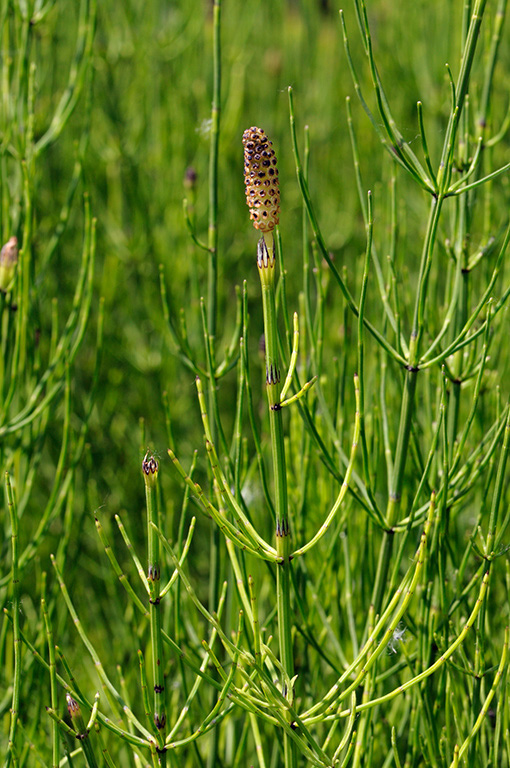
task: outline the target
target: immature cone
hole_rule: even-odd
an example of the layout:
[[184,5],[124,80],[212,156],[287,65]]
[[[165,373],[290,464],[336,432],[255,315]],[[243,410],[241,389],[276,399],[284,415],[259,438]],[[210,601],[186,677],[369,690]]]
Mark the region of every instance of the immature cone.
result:
[[142,464],[142,469],[145,485],[148,488],[153,488],[156,486],[159,467],[158,461],[148,451],[145,455]]
[[251,127],[243,133],[244,157],[244,168],[246,200],[247,204],[250,209],[250,217],[253,221],[254,227],[264,233],[271,232],[279,222],[280,202],[280,197],[277,162],[274,150],[264,131],[257,127]]
[[85,740],[88,736],[88,732],[85,725],[80,707],[78,703],[70,694],[66,694],[67,707],[73,725],[75,730],[75,735],[78,740]]

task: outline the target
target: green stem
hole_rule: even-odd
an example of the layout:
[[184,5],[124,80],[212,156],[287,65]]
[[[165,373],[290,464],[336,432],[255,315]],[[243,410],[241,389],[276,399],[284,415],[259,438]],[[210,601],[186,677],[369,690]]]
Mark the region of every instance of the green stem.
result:
[[[51,707],[58,712],[58,701],[55,654],[55,647],[53,637],[53,631],[45,597],[41,598],[41,605],[44,621],[47,639],[50,670],[50,693]],[[60,740],[57,725],[54,721],[52,729],[52,768],[58,768],[60,757]]]
[[[393,528],[397,520],[408,450],[416,386],[416,376],[420,359],[420,344],[425,325],[425,313],[428,291],[428,280],[432,262],[432,257],[442,205],[450,182],[454,147],[458,128],[465,101],[482,19],[487,0],[476,0],[465,37],[459,75],[455,89],[454,102],[445,136],[437,178],[437,192],[432,201],[422,255],[415,304],[412,330],[406,367],[407,371],[403,397],[395,458],[390,480],[386,522],[387,528],[382,542],[372,600],[377,613],[381,608],[393,544]],[[369,41],[365,16],[362,31],[367,51]],[[374,77],[374,87],[377,94],[378,86],[377,77]],[[392,125],[386,124],[386,130],[390,136]],[[386,105],[381,102],[380,108],[383,114]]]
[[209,215],[208,238],[209,259],[208,270],[208,305],[207,310],[208,330],[210,335],[214,340],[216,333],[217,305],[217,248],[218,236],[217,229],[218,207],[218,154],[220,119],[221,77],[221,41],[220,37],[221,5],[221,0],[214,0],[213,13],[213,91],[211,119],[209,170]]
[[498,464],[495,486],[491,506],[488,527],[488,532],[486,541],[484,554],[488,560],[492,560],[497,554],[492,549],[499,544],[498,527],[499,512],[503,495],[506,473],[506,466],[510,449],[510,410],[506,421],[502,447]]
[[384,534],[379,557],[376,579],[372,595],[372,600],[376,613],[380,611],[392,552],[394,535],[393,528],[397,520],[408,450],[420,353],[420,344],[425,324],[425,311],[428,283],[435,240],[444,197],[444,191],[449,182],[448,176],[451,165],[451,152],[464,102],[481,21],[486,0],[478,0],[472,16],[470,27],[468,32],[456,91],[457,95],[455,108],[452,112],[443,147],[443,151],[438,176],[439,196],[432,201],[422,255],[414,312],[413,325],[409,347],[409,357],[401,410],[399,431],[390,487],[386,518],[387,529]]
[[153,667],[154,695],[154,723],[156,730],[158,759],[160,767],[166,766],[166,755],[164,747],[166,722],[165,686],[163,664],[163,644],[161,622],[160,593],[160,579],[161,573],[159,557],[159,538],[154,526],[159,526],[159,520],[157,502],[157,491],[158,463],[153,456],[146,454],[142,463],[142,468],[145,485],[147,513],[148,539],[148,563],[147,580],[149,588],[149,606]]
[[469,84],[471,69],[473,62],[483,16],[487,0],[477,0],[468,29],[462,57],[460,70],[456,86],[455,108],[452,109],[446,132],[439,169],[437,176],[438,187],[440,194],[445,191],[448,185],[451,169],[450,154],[454,141]]
[[11,524],[11,551],[12,561],[11,565],[12,583],[12,615],[14,658],[14,669],[12,691],[12,701],[10,713],[10,723],[7,752],[3,766],[7,768],[13,763],[18,764],[14,757],[15,753],[14,745],[16,734],[20,701],[21,677],[21,641],[19,621],[20,611],[19,579],[18,574],[18,515],[8,472],[5,477],[5,486]]
[[[263,308],[266,368],[266,388],[268,400],[271,438],[275,495],[277,568],[277,605],[280,658],[284,672],[282,683],[282,689],[286,698],[292,701],[292,691],[288,687],[294,675],[294,663],[292,641],[292,622],[290,602],[290,529],[288,513],[287,483],[282,412],[280,401],[280,374],[278,356],[278,341],[276,320],[274,239],[269,252],[263,236],[258,243],[257,262],[261,284]],[[297,756],[294,744],[285,733],[284,742],[285,768],[293,768],[297,767]]]
[[[454,331],[452,338],[456,338],[468,320],[469,273],[468,264],[468,254],[466,240],[468,227],[467,223],[468,211],[468,197],[466,193],[460,202],[459,209],[459,241],[457,256],[460,285],[459,297],[456,311]],[[454,453],[459,420],[461,387],[463,371],[464,350],[460,349],[455,353],[452,368],[454,379],[451,384],[448,414],[448,442],[449,458],[451,459]]]
[[[468,300],[469,282],[467,234],[469,230],[470,207],[469,202],[469,193],[465,193],[456,205],[456,236],[455,249],[457,265],[456,281],[460,282],[455,318],[453,339],[459,334],[467,321],[468,317]],[[459,350],[455,355],[452,368],[454,379],[451,385],[448,413],[448,459],[452,459],[458,425],[460,402],[460,394],[464,354],[463,350]],[[469,135],[469,110],[465,109],[459,118],[460,132],[457,154],[459,163],[464,167],[468,167],[470,158]],[[462,45],[465,50],[468,29],[467,25],[462,40]]]
[[372,594],[372,601],[376,614],[380,612],[388,575],[389,566],[393,549],[394,535],[393,528],[397,520],[400,505],[402,489],[410,436],[414,402],[418,371],[414,369],[409,369],[406,374],[401,410],[400,423],[388,501],[386,516],[386,526],[380,550],[375,582]]
[[422,254],[414,312],[413,325],[409,345],[408,365],[405,379],[396,449],[391,476],[386,514],[386,528],[380,550],[375,582],[372,594],[372,600],[376,613],[380,613],[393,547],[394,533],[393,529],[398,518],[412,422],[420,352],[420,342],[424,327],[428,280],[432,261],[432,255],[442,206],[443,198],[433,198],[431,205]]
[[92,746],[89,739],[89,729],[85,724],[79,703],[69,694],[66,695],[67,705],[70,718],[72,723],[74,734],[81,745],[87,768],[99,768]]
[[[208,380],[208,394],[209,410],[211,414],[217,414],[216,401],[216,348],[217,312],[217,266],[218,234],[217,224],[218,218],[218,160],[221,102],[221,0],[213,0],[213,87],[209,163],[209,190],[208,261],[207,308],[207,325],[208,343],[206,350],[210,364]],[[218,601],[220,574],[220,532],[217,526],[213,526],[210,536],[209,591],[209,605],[216,605]],[[217,730],[214,729],[209,747],[208,766],[213,768],[217,758]],[[211,426],[214,441],[219,428],[218,420],[213,418]]]

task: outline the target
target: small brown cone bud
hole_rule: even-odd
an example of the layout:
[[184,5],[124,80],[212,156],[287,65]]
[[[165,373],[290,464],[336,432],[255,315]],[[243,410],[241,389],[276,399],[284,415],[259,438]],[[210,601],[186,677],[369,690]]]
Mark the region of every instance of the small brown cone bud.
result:
[[271,232],[279,222],[280,204],[280,195],[277,162],[272,143],[267,137],[263,130],[257,127],[251,127],[243,133],[244,159],[244,169],[246,200],[254,227],[264,233]]
[[87,738],[88,732],[85,725],[80,707],[78,703],[70,694],[66,694],[67,707],[75,732],[76,738],[79,740],[83,740]]
[[153,455],[147,452],[144,457],[142,464],[142,471],[146,487],[155,487],[157,481],[159,466],[158,462]]

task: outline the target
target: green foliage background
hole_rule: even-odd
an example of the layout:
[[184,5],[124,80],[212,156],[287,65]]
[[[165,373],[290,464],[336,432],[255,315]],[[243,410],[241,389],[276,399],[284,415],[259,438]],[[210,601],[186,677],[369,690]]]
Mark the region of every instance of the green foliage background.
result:
[[[149,639],[111,571],[93,523],[96,511],[124,567],[131,567],[113,517],[120,512],[136,547],[142,553],[146,535],[140,461],[149,444],[160,458],[163,508],[162,529],[176,537],[183,490],[166,454],[172,435],[180,458],[187,467],[196,448],[203,454],[203,438],[193,374],[180,362],[164,319],[158,270],[161,264],[174,318],[183,307],[191,346],[203,362],[200,298],[206,294],[207,255],[191,241],[182,208],[186,196],[198,237],[207,240],[209,139],[213,73],[211,3],[201,0],[150,2],[130,0],[98,4],[95,36],[77,104],[58,137],[34,162],[29,343],[34,345],[32,378],[51,347],[52,312],[62,328],[71,309],[80,263],[85,222],[84,195],[97,222],[96,263],[87,331],[71,370],[71,443],[77,444],[79,431],[87,421],[86,447],[73,474],[72,491],[60,513],[49,521],[20,585],[22,630],[43,648],[45,638],[39,602],[44,590],[51,609],[55,641],[65,652],[83,686],[93,697],[92,669],[59,596],[48,555],[59,550],[65,563],[65,580],[87,632],[113,675],[119,663],[130,689],[136,690],[138,672],[133,651]],[[290,139],[287,88],[293,86],[299,142],[309,130],[309,187],[327,247],[355,297],[360,292],[366,240],[348,131],[345,98],[350,97],[364,188],[374,194],[374,241],[383,264],[392,244],[389,217],[393,166],[357,100],[343,47],[338,10],[332,3],[313,0],[236,2],[225,0],[222,11],[222,88],[219,151],[218,350],[228,347],[236,322],[236,288],[246,279],[250,316],[251,373],[258,416],[264,428],[263,360],[258,350],[262,318],[253,233],[244,200],[241,135],[249,125],[261,125],[271,138],[279,160],[281,192],[281,230],[287,276],[288,309],[297,309],[302,286],[303,210]],[[431,157],[437,163],[451,106],[447,61],[455,78],[458,73],[462,3],[426,0],[411,3],[374,0],[368,6],[375,53],[391,107],[406,141],[418,152],[417,100],[423,101]],[[2,56],[4,77],[2,119],[2,244],[14,233],[22,243],[26,225],[20,164],[6,147],[21,138],[27,126],[12,118],[22,64],[17,61],[25,10],[32,16],[26,65],[34,64],[33,142],[43,137],[65,89],[75,53],[80,11],[74,2],[1,2]],[[29,544],[53,487],[65,414],[64,399],[56,399],[43,431],[33,476],[23,470],[28,444],[37,438],[37,420],[31,433],[0,437],[4,467],[13,475],[18,500],[31,482],[20,522],[19,547]],[[324,356],[335,375],[324,374],[323,389],[329,399],[341,404],[338,441],[349,451],[355,402],[351,382],[357,366],[356,325],[323,265],[318,266],[325,293]],[[411,293],[416,282],[428,207],[423,193],[398,169],[398,239],[394,264],[403,296]],[[50,729],[44,709],[49,703],[48,677],[25,653],[20,718],[25,741],[19,765],[51,764],[44,751]],[[507,307],[498,318],[475,429],[480,435],[504,407],[510,393]],[[474,249],[490,232],[500,241],[508,219],[509,175],[503,174],[474,214],[470,235]],[[367,338],[366,415],[381,499],[386,491],[382,440],[376,426],[380,384],[376,344]],[[350,532],[361,541],[351,564],[361,606],[369,607],[378,540],[360,515]],[[200,516],[188,564],[199,596],[207,603],[210,523]],[[510,46],[503,44],[496,69],[490,119],[495,132],[505,119],[510,89]],[[429,282],[438,315],[430,324],[439,327],[447,300],[445,284],[449,268],[447,220]],[[496,454],[488,480],[478,488],[449,544],[460,560],[496,470]],[[7,618],[0,636],[3,672],[0,744],[7,744],[13,656]],[[501,641],[509,613],[503,566],[490,597],[494,636]],[[371,98],[369,77],[351,3],[344,12],[362,85]],[[233,429],[236,370],[220,383],[219,400],[226,433]],[[2,602],[9,608],[10,526],[6,504],[2,524]],[[333,491],[331,477],[319,480],[305,525],[319,519]],[[92,411],[86,411],[96,363],[96,340],[102,299],[105,332]],[[341,569],[326,601],[339,635],[348,635],[344,616],[332,607],[345,575]],[[367,315],[378,328],[384,326],[376,282],[370,275]],[[289,445],[292,495],[301,477],[298,439]],[[508,162],[508,138],[489,150],[492,169]],[[46,255],[71,189],[70,212],[53,253]],[[388,383],[388,409],[398,414],[401,394],[398,380]],[[428,436],[430,402],[420,402],[416,430]],[[478,55],[474,65],[473,112],[487,55]],[[418,459],[408,462],[408,499],[415,495]],[[403,302],[402,326],[409,335],[412,304]],[[496,259],[492,257],[481,269],[480,284],[486,285]],[[507,265],[495,292],[498,299],[510,283]],[[182,765],[199,765],[199,749],[184,756]],[[197,477],[207,483],[206,462],[201,454]],[[72,185],[77,155],[82,159],[75,191]],[[488,21],[481,34],[487,49],[492,29]],[[189,167],[197,173],[193,189],[185,182]],[[164,393],[168,396],[171,430],[167,429]],[[413,538],[406,556],[413,557],[416,542]],[[365,624],[366,614],[355,617],[359,628]],[[390,439],[396,440],[396,425],[390,423]],[[382,766],[385,755],[367,764]],[[487,663],[497,666],[496,649]],[[321,567],[318,554],[309,570]],[[460,423],[470,409],[465,401]],[[311,672],[307,686],[318,684]]]

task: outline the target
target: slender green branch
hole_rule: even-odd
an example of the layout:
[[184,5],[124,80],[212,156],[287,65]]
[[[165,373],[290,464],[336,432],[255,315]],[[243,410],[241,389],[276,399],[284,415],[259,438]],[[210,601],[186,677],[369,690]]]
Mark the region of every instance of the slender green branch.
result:
[[346,496],[354,465],[360,434],[360,393],[358,376],[354,376],[356,404],[356,409],[350,460],[338,496],[326,519],[317,532],[308,543],[293,552],[291,556],[293,558],[304,554],[317,544],[319,540],[323,537],[330,527],[336,516]]
[[[53,637],[53,631],[46,601],[43,597],[41,600],[41,607],[43,614],[47,639],[50,671],[50,694],[51,708],[56,711],[58,710],[58,700],[55,653],[55,647]],[[59,765],[60,745],[57,724],[53,722],[52,735],[53,768]]]

